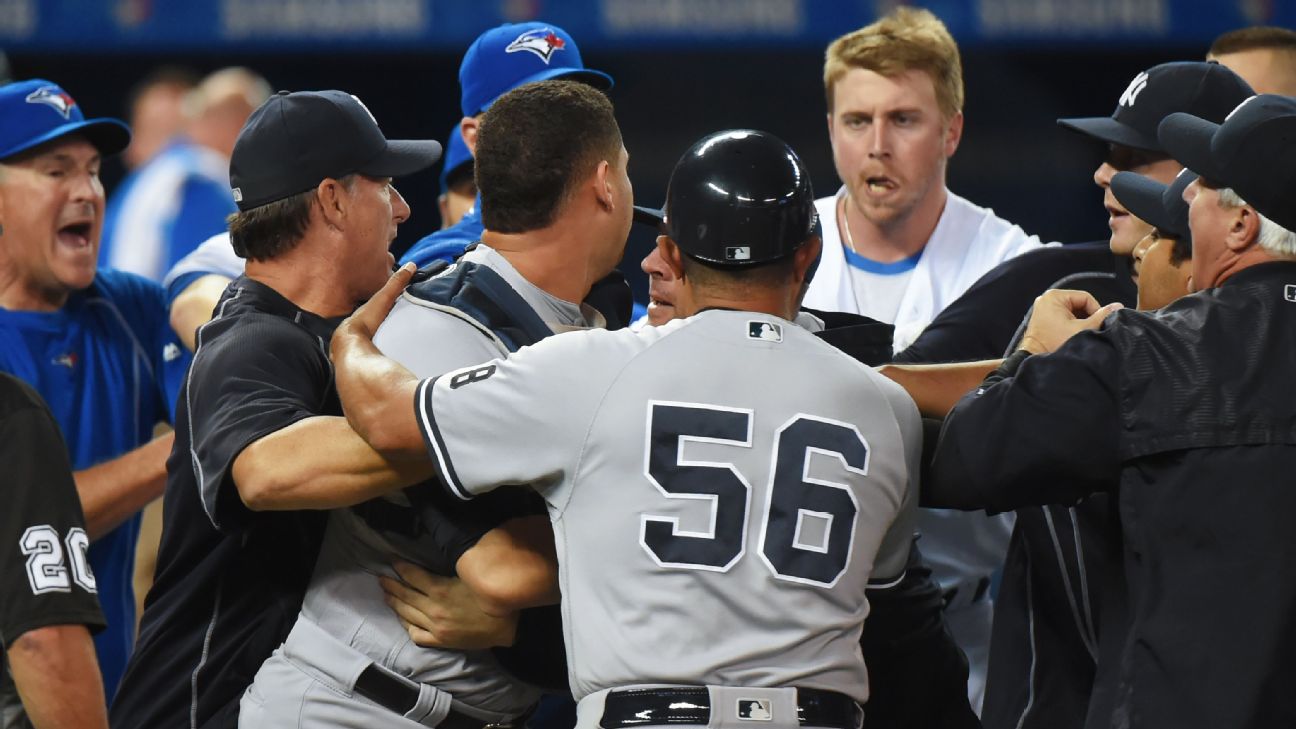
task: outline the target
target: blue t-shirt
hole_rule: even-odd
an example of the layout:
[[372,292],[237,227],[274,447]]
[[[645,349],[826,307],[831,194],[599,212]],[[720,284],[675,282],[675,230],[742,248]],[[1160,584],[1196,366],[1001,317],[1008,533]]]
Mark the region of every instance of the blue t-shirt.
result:
[[106,212],[100,252],[100,266],[135,273],[158,282],[181,259],[210,237],[225,230],[227,216],[237,210],[228,181],[228,160],[217,153],[181,138],[172,143],[122,181],[109,201]]
[[[101,269],[89,289],[72,293],[64,306],[56,312],[13,311],[0,309],[0,369],[28,382],[45,400],[63,432],[74,470],[84,469],[122,455],[148,442],[158,421],[172,421],[177,393],[190,357],[171,330],[162,290],[158,285],[132,274]],[[133,565],[139,521],[137,514],[90,545],[88,554],[108,628],[94,637],[107,697],[112,697],[131,650],[134,632]]]
[[452,262],[460,257],[468,246],[480,240],[484,229],[480,214],[481,199],[479,194],[472,208],[453,226],[433,233],[423,238],[410,247],[400,259],[401,264],[415,262],[418,267],[422,268],[438,260]]

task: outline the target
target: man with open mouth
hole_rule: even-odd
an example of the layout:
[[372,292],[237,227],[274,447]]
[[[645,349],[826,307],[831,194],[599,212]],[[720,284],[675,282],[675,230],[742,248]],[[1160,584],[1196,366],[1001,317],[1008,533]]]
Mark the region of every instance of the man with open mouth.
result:
[[94,639],[106,694],[110,701],[132,647],[135,621],[132,582],[139,509],[162,494],[171,435],[153,439],[154,425],[171,419],[178,384],[189,359],[171,333],[161,287],[138,276],[96,268],[106,198],[98,175],[102,158],[123,151],[131,138],[125,123],[112,119],[86,119],[72,96],[51,81],[36,79],[0,86],[0,369],[28,382],[48,404],[67,442],[90,544],[72,545],[67,535],[32,548],[49,557],[63,556],[53,572],[86,563],[88,572],[79,583],[92,585],[102,604],[107,626]]

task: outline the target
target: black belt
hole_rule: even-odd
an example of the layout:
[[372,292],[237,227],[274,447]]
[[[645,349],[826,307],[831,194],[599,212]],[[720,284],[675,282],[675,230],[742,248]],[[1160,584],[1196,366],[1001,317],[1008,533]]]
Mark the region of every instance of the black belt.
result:
[[[416,706],[420,695],[418,684],[392,675],[371,663],[360,673],[354,684],[354,692],[400,715],[404,716]],[[524,726],[529,713],[506,721],[492,722],[475,718],[451,709],[445,718],[436,725],[437,729],[512,729]]]
[[[605,697],[603,717],[599,725],[605,729],[619,729],[642,726],[680,724],[694,724],[707,725],[710,721],[710,695],[706,687],[678,687],[674,688],[623,689],[610,691]],[[797,708],[799,723],[804,726],[826,727],[834,729],[859,729],[862,719],[862,709],[853,699],[837,692],[811,689],[797,689]]]

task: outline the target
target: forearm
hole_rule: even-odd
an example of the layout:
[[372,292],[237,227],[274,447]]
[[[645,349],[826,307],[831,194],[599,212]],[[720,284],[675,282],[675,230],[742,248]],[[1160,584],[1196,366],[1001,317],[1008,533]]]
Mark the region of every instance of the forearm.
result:
[[87,629],[81,625],[54,625],[22,633],[8,648],[7,655],[14,682],[27,715],[36,729],[106,729],[108,725],[105,697],[93,643]]
[[196,329],[211,319],[215,307],[231,279],[218,274],[209,274],[198,279],[190,285],[172,302],[170,310],[170,324],[185,345],[191,350],[195,349]]
[[233,479],[242,499],[249,508],[258,510],[330,509],[354,505],[399,489],[430,477],[433,473],[431,463],[425,459],[398,461],[386,458],[368,445],[340,416],[317,416],[302,420],[257,440],[240,453],[233,464]]
[[173,444],[173,432],[154,439],[147,444],[114,459],[74,473],[78,493],[86,521],[87,532],[91,540],[99,538],[126,520],[164,492],[166,481],[166,462]]
[[482,609],[489,614],[502,616],[525,608],[557,603],[560,598],[557,573],[557,561],[553,540],[553,532],[547,517],[541,515],[510,520],[486,533],[473,547],[465,552],[456,563],[456,572],[477,597]]
[[879,372],[903,387],[913,399],[923,417],[944,418],[963,395],[977,387],[988,374],[1001,364],[1001,359],[975,362],[931,365],[885,365],[879,368]]

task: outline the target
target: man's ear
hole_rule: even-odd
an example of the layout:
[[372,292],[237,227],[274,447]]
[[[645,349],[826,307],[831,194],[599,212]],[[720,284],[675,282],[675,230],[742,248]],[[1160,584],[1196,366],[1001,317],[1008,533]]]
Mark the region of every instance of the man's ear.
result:
[[808,240],[794,252],[794,272],[798,283],[806,281],[810,270],[818,261],[821,252],[822,244],[821,238],[816,235]]
[[606,160],[602,160],[598,164],[592,177],[593,189],[597,200],[604,210],[611,212],[615,207],[615,200],[614,193],[610,179],[611,171],[611,164]]
[[480,121],[478,117],[463,117],[460,122],[459,129],[466,146],[471,154],[475,157]]
[[679,280],[684,278],[684,269],[682,261],[683,255],[677,244],[666,235],[659,235],[656,240],[656,244],[660,252],[662,259],[671,270],[675,279]]
[[1259,214],[1250,205],[1243,205],[1233,209],[1234,216],[1227,233],[1225,241],[1227,248],[1236,253],[1241,253],[1252,245],[1258,243],[1260,224]]
[[959,111],[950,119],[945,137],[945,142],[944,151],[946,158],[952,157],[956,151],[960,143],[964,124],[964,115],[962,111]]
[[350,197],[342,183],[332,178],[326,178],[315,188],[315,200],[320,206],[324,222],[331,228],[340,230],[344,227],[349,209]]

